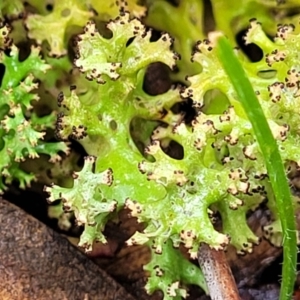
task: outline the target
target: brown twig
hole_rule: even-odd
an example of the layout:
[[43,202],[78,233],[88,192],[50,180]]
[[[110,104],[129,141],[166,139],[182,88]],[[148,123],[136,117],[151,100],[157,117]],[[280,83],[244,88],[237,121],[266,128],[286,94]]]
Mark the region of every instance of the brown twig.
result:
[[199,264],[204,274],[210,295],[212,300],[240,300],[239,294],[233,276],[226,260],[225,254],[223,251],[219,251],[212,249],[206,244],[202,244],[199,248],[198,254],[198,258]]

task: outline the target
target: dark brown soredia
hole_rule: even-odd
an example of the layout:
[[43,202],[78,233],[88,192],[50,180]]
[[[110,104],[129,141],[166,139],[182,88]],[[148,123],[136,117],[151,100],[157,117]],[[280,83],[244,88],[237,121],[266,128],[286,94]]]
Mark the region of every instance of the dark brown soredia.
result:
[[117,283],[83,254],[74,247],[63,237],[35,219],[16,206],[0,198],[0,299],[21,300],[47,300],[51,299],[66,300],[134,300],[134,298],[130,295]]

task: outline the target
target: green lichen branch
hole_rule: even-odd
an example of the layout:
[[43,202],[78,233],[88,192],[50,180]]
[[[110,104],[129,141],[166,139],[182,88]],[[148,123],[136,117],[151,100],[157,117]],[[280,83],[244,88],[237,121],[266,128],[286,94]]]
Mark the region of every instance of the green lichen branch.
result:
[[277,207],[284,235],[283,242],[284,258],[282,276],[282,283],[280,295],[280,299],[291,299],[296,275],[297,248],[295,219],[292,217],[294,213],[291,195],[281,157],[275,140],[268,124],[267,120],[250,82],[244,70],[239,62],[226,38],[216,33],[218,53],[221,62],[232,83],[242,105],[252,125],[254,133],[259,144],[266,166],[271,185],[276,199]]
[[1,175],[0,184],[0,194],[4,193],[8,185],[17,180],[21,188],[28,187],[32,181],[36,179],[36,175],[22,171],[20,164],[27,159],[36,159],[42,154],[49,155],[49,162],[55,162],[61,159],[59,153],[63,152],[67,154],[69,151],[68,146],[62,142],[49,142],[44,138],[46,129],[49,129],[54,126],[54,114],[39,116],[34,112],[34,104],[40,99],[36,92],[38,88],[38,84],[35,80],[40,79],[40,74],[46,74],[51,67],[41,57],[40,52],[40,48],[32,46],[30,50],[30,55],[23,61],[19,61],[19,49],[10,41],[9,34],[10,29],[7,25],[0,29],[2,40],[0,40],[0,56],[0,64],[4,66],[4,71],[0,87],[0,171]]

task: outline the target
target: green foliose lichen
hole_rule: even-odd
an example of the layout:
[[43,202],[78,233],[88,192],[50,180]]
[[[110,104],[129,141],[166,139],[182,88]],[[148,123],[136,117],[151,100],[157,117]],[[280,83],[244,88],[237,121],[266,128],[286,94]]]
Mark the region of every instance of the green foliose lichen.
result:
[[68,0],[66,1],[55,1],[53,7],[53,11],[47,15],[31,14],[26,18],[26,25],[29,31],[28,35],[30,39],[35,39],[38,44],[42,44],[42,42],[46,40],[50,47],[49,56],[61,56],[67,54],[67,42],[73,32],[72,31],[73,27],[81,27],[94,15],[88,8],[87,4],[78,0]]
[[[162,61],[171,67],[175,64],[176,55],[169,48],[172,40],[166,33],[157,42],[150,42],[150,34],[138,19],[130,19],[128,12],[124,14],[115,20],[108,23],[108,28],[114,33],[110,39],[103,38],[96,30],[94,23],[88,23],[84,34],[78,36],[77,47],[78,51],[75,63],[88,79],[95,81],[89,84],[93,90],[93,97],[87,97],[86,94],[77,95],[76,90],[72,90],[69,96],[60,94],[59,99],[59,104],[62,108],[57,124],[57,136],[62,139],[74,138],[81,143],[89,155],[93,155],[97,157],[95,168],[95,173],[111,170],[113,179],[111,186],[101,189],[105,199],[111,199],[117,201],[116,209],[121,208],[127,198],[141,199],[147,195],[148,200],[161,198],[164,193],[162,188],[153,189],[153,183],[146,180],[138,170],[137,165],[143,156],[136,146],[131,134],[131,122],[135,117],[154,120],[168,118],[168,112],[173,105],[181,100],[176,89],[170,91],[160,96],[151,96],[145,93],[142,88],[142,79],[149,64],[156,61]],[[92,245],[94,237],[90,236],[88,248]],[[93,199],[93,190],[87,198]],[[135,181],[139,182],[136,187],[131,184]],[[131,44],[127,44],[131,38],[134,38]],[[104,224],[99,224],[100,228],[104,228]],[[95,53],[93,49],[99,49]],[[156,51],[157,47],[161,51]],[[90,55],[92,50],[94,55]],[[83,234],[82,239],[86,239]]]
[[[0,62],[4,67],[0,91],[0,118],[1,122],[0,133],[1,142],[0,153],[0,168],[3,180],[1,179],[0,194],[6,189],[6,185],[15,180],[19,181],[21,188],[28,186],[35,176],[22,171],[19,164],[27,158],[37,158],[41,153],[49,155],[51,161],[59,160],[58,151],[68,152],[68,147],[63,142],[55,143],[42,142],[45,134],[44,130],[53,126],[55,118],[54,115],[39,117],[33,113],[32,102],[38,101],[39,97],[35,92],[38,86],[35,80],[35,74],[47,71],[50,67],[41,58],[39,54],[40,49],[32,46],[30,56],[23,62],[19,62],[19,51],[14,44],[9,48],[5,47],[9,52],[0,51]],[[8,36],[8,30],[6,29],[1,33],[6,32]],[[4,36],[4,40],[7,40],[7,36]],[[33,120],[29,119],[33,115]]]
[[[174,249],[172,243],[169,241],[163,245],[162,254],[157,254],[152,248],[152,260],[143,268],[149,272],[149,279],[145,288],[150,295],[157,290],[163,291],[165,300],[186,298],[188,294],[187,291],[187,285],[191,284],[199,286],[203,288],[206,293],[208,291],[202,274],[199,268],[184,258],[182,254],[176,249]],[[150,248],[151,244],[149,244]]]
[[239,2],[235,2],[220,0],[212,0],[210,3],[193,0],[169,1],[163,0],[147,0],[149,8],[144,22],[157,30],[169,32],[174,38],[174,48],[180,54],[182,59],[177,63],[178,71],[172,75],[175,80],[185,81],[186,74],[193,75],[201,71],[201,66],[190,63],[190,55],[194,48],[198,40],[203,39],[211,30],[220,30],[227,36],[234,46],[237,40],[242,36],[248,25],[250,19],[255,18],[262,22],[263,28],[269,36],[273,36],[276,32],[276,27],[278,23],[298,23],[299,15],[298,11],[299,7],[297,0],[293,1],[280,1],[272,0],[268,1],[250,0],[243,0]]
[[3,19],[4,16],[12,17],[16,17],[24,10],[23,3],[21,0],[2,0],[0,4],[0,20]]
[[[85,29],[85,33],[78,37],[75,64],[79,69],[92,82],[85,81],[85,85],[91,86],[88,95],[79,88],[72,87],[69,95],[60,93],[58,100],[61,109],[57,123],[57,136],[62,139],[72,138],[79,141],[89,155],[85,160],[84,167],[80,172],[74,173],[74,183],[72,188],[62,188],[57,185],[45,189],[50,194],[49,201],[62,199],[64,210],[73,211],[78,223],[84,226],[84,231],[80,239],[79,245],[90,251],[94,240],[107,242],[102,232],[107,221],[121,208],[137,201],[159,204],[159,200],[165,198],[166,192],[164,188],[150,181],[139,171],[138,166],[143,157],[132,135],[132,126],[145,126],[145,130],[140,128],[142,140],[147,140],[145,133],[149,132],[148,128],[151,120],[161,121],[176,124],[178,119],[182,118],[181,114],[176,115],[170,110],[175,104],[181,102],[178,88],[174,88],[160,95],[152,96],[143,91],[143,80],[147,66],[155,62],[162,62],[172,68],[177,58],[176,54],[170,50],[172,41],[168,34],[164,34],[155,42],[150,42],[151,34],[138,19],[130,17],[129,13],[125,12],[106,26],[112,31],[112,37],[108,39],[99,34],[94,23],[89,22]],[[181,284],[197,284],[204,287],[204,282],[199,269],[186,262],[178,262],[187,266],[189,271],[193,270],[194,275],[180,276],[175,272],[165,277],[163,291],[167,293],[168,288],[172,290],[171,295],[185,294],[184,290],[179,288]],[[169,257],[180,256],[177,250],[166,250],[162,258],[163,264],[162,269],[171,268]],[[156,281],[153,277],[153,282],[149,284],[149,291],[153,289]],[[76,85],[81,86],[82,81]],[[153,263],[157,260],[153,257]],[[170,243],[168,249],[172,247]]]
[[131,0],[127,1],[123,0],[117,1],[111,0],[103,2],[103,1],[92,0],[88,0],[89,3],[97,13],[98,14],[98,18],[96,18],[102,21],[108,21],[115,18],[119,15],[120,11],[121,10],[125,10],[129,12],[133,17],[141,18],[145,16],[146,14],[146,7],[140,4],[140,1],[136,0]]
[[[240,105],[233,89],[216,55],[213,43],[207,40],[198,44],[193,60],[204,68],[201,73],[188,78],[192,84],[181,93],[184,98],[193,98],[194,106],[200,109],[194,121],[189,125],[182,122],[177,125],[158,127],[152,135],[153,143],[147,150],[155,159],[155,163],[145,161],[140,164],[140,169],[148,178],[166,187],[168,208],[163,210],[161,205],[159,210],[136,202],[133,208],[134,216],[148,224],[143,233],[137,233],[131,238],[131,242],[141,243],[151,236],[159,252],[163,241],[168,238],[173,239],[174,245],[180,242],[185,244],[192,256],[196,255],[197,248],[200,242],[204,241],[213,247],[220,248],[229,242],[226,235],[230,237],[232,243],[240,253],[251,252],[253,243],[260,241],[252,232],[246,223],[246,212],[255,209],[265,198],[269,199],[267,205],[273,214],[274,224],[266,227],[266,234],[274,244],[280,245],[278,217],[264,162],[250,123]],[[299,165],[299,129],[298,94],[299,87],[297,53],[299,36],[290,25],[278,25],[278,32],[273,43],[268,39],[258,23],[254,19],[245,38],[247,43],[256,43],[262,48],[264,55],[263,59],[257,63],[241,61],[260,101],[274,137],[277,141],[284,162],[294,161]],[[204,94],[211,89],[218,89],[226,95],[230,104],[223,114],[205,114],[201,109],[204,105]],[[185,152],[183,159],[179,161],[169,158],[160,148],[160,143],[166,138],[174,140],[182,146]],[[207,225],[209,219],[204,217],[209,207],[220,212],[223,222],[223,236]],[[152,211],[158,211],[159,217],[154,222]],[[272,228],[277,230],[276,237],[271,234]],[[182,219],[178,213],[180,211],[186,215]],[[273,75],[266,78],[268,71]],[[170,213],[177,211],[176,217]],[[181,202],[181,208],[177,207]],[[134,209],[137,205],[139,210]]]
[[[82,171],[74,173],[74,183],[72,188],[63,188],[57,185],[45,189],[50,193],[49,201],[62,199],[65,211],[74,211],[78,223],[85,227],[79,244],[90,251],[94,240],[106,242],[102,232],[107,221],[123,207],[130,209],[132,217],[145,224],[143,232],[137,232],[127,241],[127,245],[144,244],[151,245],[153,253],[151,262],[144,268],[151,273],[147,288],[149,293],[161,288],[166,299],[186,296],[185,284],[197,284],[205,288],[204,283],[194,281],[201,274],[193,268],[195,276],[178,275],[179,271],[169,272],[171,258],[178,257],[178,271],[187,262],[176,248],[182,245],[187,248],[191,258],[196,258],[199,244],[204,242],[216,249],[224,249],[230,242],[239,253],[251,252],[254,244],[259,243],[259,239],[248,226],[246,216],[249,211],[254,210],[266,199],[275,224],[265,227],[265,234],[276,246],[281,243],[280,225],[264,162],[250,123],[216,54],[213,42],[208,39],[197,43],[192,59],[198,73],[187,78],[191,85],[184,89],[174,88],[160,95],[150,96],[143,89],[143,81],[147,67],[152,63],[161,62],[173,69],[177,57],[170,49],[172,41],[167,33],[154,42],[151,41],[151,33],[139,20],[122,11],[120,16],[106,25],[112,36],[106,38],[98,31],[95,22],[89,21],[84,31],[77,39],[75,65],[88,80],[78,76],[70,92],[61,93],[57,99],[61,108],[57,123],[57,136],[62,140],[75,139],[83,146],[88,154]],[[245,38],[245,43],[256,43],[262,50],[264,58],[255,63],[249,62],[240,51],[236,51],[260,101],[284,160],[299,163],[299,125],[298,98],[299,80],[298,51],[299,35],[292,25],[279,25],[274,42],[269,39],[259,24],[254,19]],[[191,98],[196,115],[192,122],[186,122],[184,115],[174,113],[172,107]],[[173,140],[183,148],[183,158],[172,158],[165,150]],[[217,211],[222,217],[222,232],[218,232],[213,225],[213,216]],[[134,137],[142,137],[144,143],[151,141],[142,154]],[[224,110],[216,109],[221,94]],[[132,129],[139,126],[141,133],[132,134]],[[157,1],[152,8],[167,5]],[[149,137],[153,124],[159,124]]]
[[202,1],[192,0],[186,0],[180,1],[177,7],[167,1],[159,0],[157,1],[150,1],[149,9],[145,20],[146,24],[156,29],[165,31],[170,33],[174,39],[174,46],[176,51],[181,54],[181,59],[177,65],[179,72],[177,72],[172,76],[178,80],[184,80],[184,77],[188,74],[194,74],[201,71],[201,67],[191,63],[190,59],[191,53],[197,40],[203,39],[205,35],[204,30],[204,10]]
[[[183,257],[178,247],[185,246],[191,258],[196,258],[199,244],[204,242],[216,249],[225,249],[230,242],[239,253],[251,252],[259,239],[247,225],[246,215],[267,199],[274,222],[264,228],[265,235],[274,245],[280,245],[282,240],[281,228],[266,169],[250,123],[216,55],[213,42],[209,40],[195,43],[206,35],[203,20],[203,8],[199,1],[181,1],[177,8],[164,1],[149,1],[149,13],[146,19],[146,24],[171,32],[175,38],[175,49],[182,55],[179,72],[173,77],[182,81],[184,72],[190,74],[187,88],[173,87],[168,91],[156,96],[145,93],[143,83],[147,68],[153,63],[161,62],[173,70],[179,57],[171,49],[174,40],[166,33],[155,39],[150,31],[137,17],[145,16],[145,7],[134,1],[119,4],[107,2],[69,0],[65,1],[54,1],[52,12],[37,8],[38,14],[28,14],[25,21],[29,37],[43,45],[44,61],[40,58],[38,48],[32,47],[30,56],[20,63],[17,48],[12,45],[9,53],[0,50],[0,63],[6,67],[0,90],[1,148],[0,168],[7,184],[17,178],[23,188],[35,177],[19,169],[19,163],[27,157],[34,158],[41,152],[56,160],[58,151],[68,151],[64,143],[46,143],[42,141],[45,129],[53,126],[53,114],[41,118],[32,111],[32,101],[39,100],[35,92],[38,86],[34,78],[41,79],[46,90],[53,93],[61,76],[66,77],[57,100],[60,110],[56,124],[56,136],[63,141],[74,139],[83,146],[88,155],[85,159],[83,169],[74,173],[72,187],[57,183],[47,189],[50,203],[61,198],[64,211],[74,213],[78,224],[84,227],[79,245],[90,251],[94,241],[106,242],[103,232],[106,223],[122,208],[129,209],[131,216],[145,224],[144,230],[136,233],[127,241],[127,245],[146,244],[152,248],[152,259],[145,269],[150,275],[146,289],[150,294],[157,289],[163,290],[165,299],[187,297],[186,285],[193,284],[206,288],[200,270]],[[269,13],[274,5],[271,1],[245,1],[235,10],[225,1],[214,0],[212,5],[217,27],[222,29],[233,42],[235,35],[244,29],[250,17],[258,16],[267,32],[253,19],[245,39],[246,44],[254,43],[260,47],[264,58],[252,64],[240,50],[236,52],[257,94],[285,162],[299,162],[299,56],[299,29],[289,25],[279,25],[273,42],[266,36],[275,32],[275,20]],[[60,60],[48,57],[67,55],[69,38],[84,26],[84,32],[76,38],[74,68],[70,77],[71,63],[66,56]],[[192,101],[196,115],[190,123],[183,114],[174,112],[174,106]],[[7,26],[0,29],[0,49],[9,49],[11,41],[7,37]],[[166,150],[175,141],[183,150],[182,158],[171,157]],[[215,212],[220,214],[222,221],[222,232],[216,231],[213,222]],[[292,1],[279,7],[283,21],[293,3]],[[97,24],[115,17],[106,24],[105,33]],[[144,153],[139,143],[148,144]],[[69,82],[73,84],[69,92],[66,88]],[[5,190],[5,184],[1,182],[0,191]],[[190,63],[190,53],[195,50]],[[50,48],[46,51],[45,40]],[[116,18],[120,7],[122,12]]]

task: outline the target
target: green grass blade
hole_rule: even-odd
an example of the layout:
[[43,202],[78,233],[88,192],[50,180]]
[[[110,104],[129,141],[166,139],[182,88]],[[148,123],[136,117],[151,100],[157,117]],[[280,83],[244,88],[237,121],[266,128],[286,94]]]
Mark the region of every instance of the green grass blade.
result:
[[282,160],[275,140],[272,134],[267,121],[260,104],[257,98],[250,82],[243,68],[235,55],[231,46],[227,39],[223,36],[217,36],[217,42],[218,56],[229,78],[232,83],[240,101],[252,125],[254,133],[259,144],[263,155],[272,187],[276,200],[278,211],[282,226],[283,234],[283,258],[282,281],[280,295],[280,300],[288,300],[292,299],[293,288],[296,277],[297,247],[296,236],[296,227],[291,195]]

